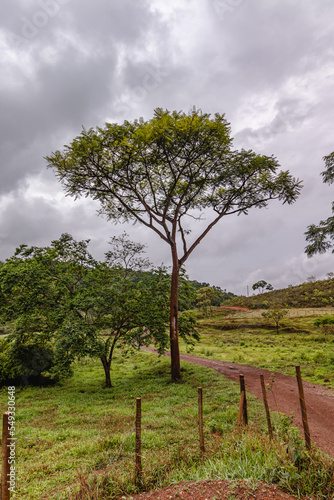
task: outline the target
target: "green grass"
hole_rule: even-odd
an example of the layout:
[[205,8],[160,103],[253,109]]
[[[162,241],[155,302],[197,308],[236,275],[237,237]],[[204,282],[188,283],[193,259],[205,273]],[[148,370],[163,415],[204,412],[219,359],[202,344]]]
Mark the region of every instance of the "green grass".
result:
[[[122,357],[119,350],[112,371],[112,389],[104,389],[103,370],[98,361],[86,360],[76,365],[74,377],[60,386],[17,388],[16,400],[17,414],[17,464],[18,498],[35,499],[50,498],[59,500],[70,499],[109,499],[143,490],[159,488],[181,480],[217,478],[262,480],[276,482],[289,491],[308,493],[316,491],[329,492],[333,463],[317,452],[308,456],[287,419],[274,415],[275,437],[274,443],[270,443],[267,437],[262,403],[248,395],[250,427],[246,430],[236,429],[240,388],[211,369],[182,362],[182,383],[170,384],[170,360],[148,353],[139,353],[129,358]],[[142,398],[142,445],[143,479],[141,485],[134,485],[135,400],[138,396]],[[204,411],[205,454],[200,454],[199,447],[197,412],[197,389],[200,385],[203,389]],[[6,409],[7,391],[4,387],[0,393],[1,408]]]
[[329,332],[323,327],[314,327],[314,320],[324,314],[329,314],[328,310],[305,309],[301,310],[290,310],[289,317],[282,319],[278,335],[274,323],[261,316],[261,310],[245,312],[229,312],[214,307],[213,316],[204,318],[197,312],[200,327],[201,341],[195,347],[192,354],[202,357],[210,357],[220,360],[265,368],[272,371],[279,371],[288,375],[295,375],[295,366],[300,364],[303,378],[311,382],[334,387],[334,333]]
[[[17,435],[18,477],[20,494],[26,498],[42,498],[43,493],[66,489],[68,485],[78,481],[78,470],[88,474],[100,469],[111,468],[119,473],[119,490],[122,490],[123,479],[127,483],[133,475],[135,397],[142,397],[144,464],[151,470],[164,470],[164,461],[171,456],[177,456],[180,449],[198,456],[197,417],[197,386],[203,386],[205,402],[206,436],[212,440],[210,425],[222,431],[233,428],[237,415],[238,388],[210,370],[186,364],[183,373],[184,382],[171,385],[169,361],[148,353],[139,353],[130,359],[116,358],[112,373],[113,388],[108,390],[104,388],[103,371],[99,362],[88,360],[77,365],[74,377],[60,386],[36,388],[32,387],[18,388],[16,397],[17,415]],[[0,393],[2,408],[6,407],[6,387]],[[53,498],[67,498],[60,491]],[[259,405],[254,404],[255,414]]]

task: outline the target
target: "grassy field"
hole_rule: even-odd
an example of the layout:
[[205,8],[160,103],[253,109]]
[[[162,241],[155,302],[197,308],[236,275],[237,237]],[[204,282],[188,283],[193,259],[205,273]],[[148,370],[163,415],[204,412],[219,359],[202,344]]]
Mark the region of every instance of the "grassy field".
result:
[[[250,425],[248,429],[237,429],[239,387],[211,369],[182,362],[182,383],[170,384],[170,360],[145,352],[136,353],[129,357],[118,348],[112,370],[112,389],[105,389],[101,362],[87,359],[77,363],[73,377],[60,385],[45,387],[18,387],[16,393],[17,467],[17,494],[12,498],[71,500],[97,500],[110,499],[142,490],[154,489],[183,480],[216,479],[243,479],[275,482],[286,490],[298,495],[317,494],[316,498],[330,498],[334,491],[332,480],[334,463],[316,449],[311,455],[307,454],[297,432],[286,417],[274,415],[275,438],[273,443],[268,441],[262,404],[250,395],[249,400]],[[211,317],[203,317],[198,313],[202,339],[193,352],[197,355],[254,365],[293,374],[295,364],[301,364],[303,377],[318,383],[332,384],[334,335],[312,325],[320,311],[295,311],[284,319],[278,335],[273,325],[261,316],[261,311],[228,313],[218,308]],[[141,485],[134,484],[135,412],[135,399],[142,397],[143,431],[143,480]],[[203,455],[199,449],[197,401],[197,389],[203,386],[204,402],[204,427],[206,451]],[[0,401],[4,412],[7,404],[7,387],[0,390]]]
[[334,388],[334,329],[314,326],[315,319],[327,315],[334,315],[334,309],[291,309],[286,317],[282,319],[279,328],[279,334],[277,334],[275,324],[261,315],[267,310],[241,311],[229,311],[215,307],[211,316],[203,317],[203,313],[197,312],[197,317],[200,325],[201,341],[195,347],[192,354],[199,356],[265,368],[274,371],[278,371],[290,375],[295,375],[295,365],[300,365],[304,379],[309,381]]
[[[85,360],[76,366],[74,377],[60,386],[17,388],[16,402],[17,410],[17,470],[18,492],[14,498],[39,499],[108,499],[144,489],[153,489],[179,481],[218,478],[259,480],[278,483],[289,491],[305,493],[331,491],[331,476],[334,470],[333,463],[318,452],[309,457],[287,418],[275,416],[275,441],[271,444],[267,437],[262,404],[249,396],[250,425],[248,430],[236,429],[239,395],[239,387],[213,371],[200,366],[182,363],[182,383],[170,384],[170,361],[149,353],[138,353],[127,359],[119,351],[112,372],[113,387],[105,390],[100,364],[92,360]],[[136,397],[142,397],[143,431],[143,482],[141,486],[134,484],[134,430]],[[197,403],[197,389],[203,386],[206,453],[201,454],[199,450]],[[4,388],[0,392],[1,405],[5,410],[8,391]]]

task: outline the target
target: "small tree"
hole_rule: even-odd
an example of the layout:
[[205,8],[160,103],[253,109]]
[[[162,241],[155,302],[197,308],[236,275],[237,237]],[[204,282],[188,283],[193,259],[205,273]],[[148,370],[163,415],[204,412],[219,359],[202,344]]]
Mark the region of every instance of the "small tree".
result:
[[283,309],[273,309],[262,313],[262,316],[267,318],[275,323],[277,334],[279,333],[279,329],[281,321],[288,313],[288,311]]
[[263,280],[259,280],[259,281],[253,284],[252,287],[253,291],[258,290],[258,293],[262,293],[266,290],[267,291],[271,291],[273,290],[273,286],[265,281]]
[[[51,374],[52,378],[63,377],[70,374],[71,355],[68,351],[59,356],[55,347],[55,335],[60,333],[61,329],[65,322],[76,321],[83,316],[81,311],[76,311],[72,303],[80,286],[96,263],[87,250],[88,241],[75,242],[70,235],[65,234],[57,241],[52,242],[51,246],[44,248],[21,246],[17,249],[13,257],[9,258],[0,269],[1,296],[1,322],[14,321],[14,331],[4,339],[1,346],[2,354],[1,379],[22,377],[26,383],[33,377],[38,377],[42,374]],[[81,341],[78,335],[78,347]],[[86,336],[84,331],[81,336]]]
[[[278,199],[289,204],[296,201],[302,185],[287,172],[277,172],[279,165],[275,157],[258,155],[251,151],[233,151],[229,125],[223,115],[216,113],[213,119],[207,114],[195,109],[187,115],[181,112],[171,112],[158,108],[150,121],[137,120],[132,123],[126,121],[122,124],[108,124],[103,128],[84,130],[63,152],[57,151],[47,158],[48,166],[55,170],[67,193],[73,196],[91,196],[101,202],[101,212],[114,221],[136,221],[151,229],[171,248],[172,274],[170,296],[170,340],[172,381],[180,379],[180,363],[178,321],[178,286],[180,270],[190,255],[212,228],[225,216],[235,214],[247,214],[251,207],[264,208],[270,199]],[[188,220],[205,221],[204,212],[211,217],[192,239]]]

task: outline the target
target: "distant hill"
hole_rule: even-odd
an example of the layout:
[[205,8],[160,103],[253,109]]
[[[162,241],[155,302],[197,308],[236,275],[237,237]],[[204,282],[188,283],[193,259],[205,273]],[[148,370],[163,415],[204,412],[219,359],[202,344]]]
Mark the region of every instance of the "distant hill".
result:
[[302,284],[297,286],[291,286],[285,289],[274,290],[269,292],[254,295],[250,297],[241,296],[227,302],[225,304],[252,308],[285,307],[293,308],[314,307],[324,307],[329,306],[334,307],[334,278],[325,280]]

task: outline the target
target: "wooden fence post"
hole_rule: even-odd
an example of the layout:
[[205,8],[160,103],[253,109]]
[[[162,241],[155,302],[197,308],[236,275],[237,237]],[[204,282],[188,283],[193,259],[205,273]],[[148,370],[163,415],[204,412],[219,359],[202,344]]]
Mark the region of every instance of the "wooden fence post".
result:
[[141,398],[136,398],[136,410],[135,433],[135,483],[141,483],[142,479],[142,473],[141,450]]
[[203,421],[203,398],[202,389],[200,386],[198,389],[198,410],[199,428],[200,448],[201,452],[205,452],[204,440]]
[[[242,407],[243,423],[244,425],[248,425],[247,405],[246,393],[245,386],[244,375],[240,374],[239,376],[240,384],[240,390],[241,394],[240,407]],[[242,394],[242,393],[244,393],[243,397]]]
[[8,419],[10,412],[4,412],[3,415],[2,441],[2,457],[1,480],[1,500],[9,500],[10,498],[9,482],[10,474],[10,466],[9,462],[10,452],[10,448],[8,445],[10,441]]
[[302,419],[304,431],[305,440],[306,448],[311,451],[311,444],[310,433],[308,424],[306,406],[303,388],[302,380],[301,375],[300,366],[295,366],[296,370],[296,375],[298,384],[299,394],[300,403],[301,407]]
[[271,422],[269,407],[268,405],[266,391],[264,380],[264,376],[261,374],[260,376],[262,391],[265,409],[269,435],[269,439],[272,440],[273,438],[273,434]]
[[245,394],[245,393],[242,389],[241,394],[239,406],[238,421],[238,426],[241,426],[242,422],[243,413],[243,409]]

